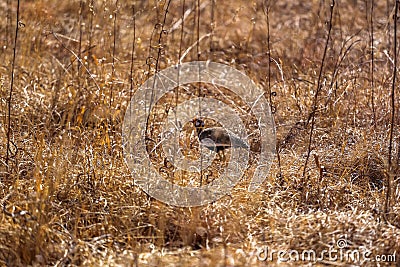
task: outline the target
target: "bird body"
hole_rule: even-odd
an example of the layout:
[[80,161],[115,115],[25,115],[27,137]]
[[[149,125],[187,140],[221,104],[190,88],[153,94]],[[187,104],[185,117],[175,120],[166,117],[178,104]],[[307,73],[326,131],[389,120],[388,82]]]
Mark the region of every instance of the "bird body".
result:
[[241,148],[248,149],[249,145],[246,142],[236,135],[228,130],[222,127],[217,127],[205,128],[203,120],[199,119],[195,119],[192,121],[196,129],[199,140],[202,145],[211,150],[215,152],[223,151],[224,149],[233,147],[236,148]]

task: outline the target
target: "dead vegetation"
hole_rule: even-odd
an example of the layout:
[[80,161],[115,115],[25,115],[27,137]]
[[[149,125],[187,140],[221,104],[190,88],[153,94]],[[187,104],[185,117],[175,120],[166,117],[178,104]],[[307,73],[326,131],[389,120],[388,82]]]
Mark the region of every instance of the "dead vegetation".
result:
[[[257,249],[266,246],[274,250],[314,250],[318,253],[335,246],[340,237],[346,240],[348,250],[371,250],[371,257],[396,253],[398,265],[400,254],[399,184],[400,139],[399,86],[396,82],[395,115],[393,136],[392,161],[388,162],[392,108],[390,100],[394,63],[394,41],[395,1],[336,1],[331,22],[331,1],[221,1],[96,1],[92,0],[56,1],[21,1],[12,101],[8,103],[9,97],[17,1],[3,1],[0,5],[0,13],[5,19],[0,21],[0,202],[2,209],[0,217],[0,265],[146,266],[265,266],[271,262],[257,260]],[[156,71],[184,61],[209,60],[230,65],[244,72],[263,88],[274,112],[279,154],[264,185],[253,193],[247,192],[249,178],[245,176],[229,195],[210,205],[193,208],[170,207],[149,197],[137,187],[124,161],[121,140],[121,126],[125,110],[136,89]],[[157,103],[153,123],[162,121],[164,111],[176,96],[176,92]],[[186,175],[174,173],[172,165],[153,153],[152,160],[160,170],[181,178]],[[195,84],[178,94],[180,101],[199,95]],[[187,126],[185,149],[197,156],[190,134],[191,128]],[[338,265],[385,265],[375,262],[331,261]],[[312,115],[315,119],[309,160],[305,170]],[[330,21],[332,25],[322,72],[321,65]],[[158,140],[157,124],[153,124],[150,139]],[[218,93],[204,89],[204,95],[223,99]],[[240,105],[240,97],[230,96],[224,100]],[[219,164],[209,176],[218,176]],[[290,262],[296,266],[310,262]],[[8,115],[11,121],[8,139]],[[248,126],[254,121],[250,115]]]

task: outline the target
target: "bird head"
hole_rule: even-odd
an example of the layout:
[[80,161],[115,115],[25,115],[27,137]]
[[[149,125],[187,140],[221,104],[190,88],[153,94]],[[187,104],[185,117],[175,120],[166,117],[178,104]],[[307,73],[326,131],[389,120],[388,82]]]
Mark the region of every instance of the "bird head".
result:
[[204,130],[205,126],[205,124],[203,120],[199,118],[195,118],[191,121],[196,129],[198,135]]
[[205,125],[204,121],[202,119],[198,118],[194,118],[192,121],[192,122],[196,129],[200,128],[203,129],[204,129]]

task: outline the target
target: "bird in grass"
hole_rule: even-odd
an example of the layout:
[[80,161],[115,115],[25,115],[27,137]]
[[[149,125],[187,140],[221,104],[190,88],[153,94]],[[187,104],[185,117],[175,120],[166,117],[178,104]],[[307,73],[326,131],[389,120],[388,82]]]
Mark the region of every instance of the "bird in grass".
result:
[[243,140],[239,137],[226,129],[222,127],[217,127],[205,128],[205,124],[203,120],[195,117],[192,121],[196,129],[198,138],[201,144],[207,148],[217,153],[231,147],[248,149],[249,145]]

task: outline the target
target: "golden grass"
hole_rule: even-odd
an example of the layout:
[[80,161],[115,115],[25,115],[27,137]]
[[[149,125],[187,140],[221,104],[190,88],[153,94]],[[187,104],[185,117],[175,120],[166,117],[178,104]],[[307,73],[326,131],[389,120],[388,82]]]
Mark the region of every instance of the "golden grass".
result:
[[[305,173],[305,184],[301,184],[310,128],[306,123],[312,107],[327,31],[326,23],[329,18],[329,1],[277,1],[270,10],[271,63],[268,59],[266,18],[262,1],[200,1],[201,16],[199,36],[201,40],[197,48],[197,1],[186,1],[183,37],[181,42],[181,27],[182,1],[172,1],[165,17],[166,1],[136,1],[133,17],[132,3],[109,1],[74,1],[21,1],[21,21],[26,25],[19,30],[11,120],[11,142],[9,166],[5,165],[7,126],[7,102],[9,93],[16,1],[3,1],[0,5],[0,13],[5,19],[9,14],[13,20],[3,19],[0,23],[0,111],[0,201],[2,208],[0,219],[0,265],[19,266],[29,265],[124,266],[266,266],[267,262],[257,260],[257,249],[266,246],[275,250],[314,250],[318,253],[333,246],[341,237],[347,240],[348,250],[370,250],[373,255],[400,253],[399,184],[393,181],[389,215],[384,216],[386,176],[399,177],[399,87],[397,83],[394,167],[390,172],[387,157],[390,120],[390,90],[392,77],[393,41],[392,6],[387,7],[385,1],[375,1],[374,14],[374,85],[372,89],[370,30],[367,19],[370,9],[363,1],[337,1],[334,11],[332,32],[322,77],[322,86],[318,99],[312,155]],[[280,159],[275,161],[263,186],[253,193],[247,192],[248,179],[244,178],[229,195],[210,205],[192,208],[171,207],[149,197],[136,186],[123,158],[121,139],[121,123],[131,95],[157,69],[163,69],[177,63],[184,53],[183,63],[194,60],[210,60],[230,65],[244,72],[267,91],[277,92],[272,98]],[[332,261],[315,264],[361,265],[361,262]],[[285,264],[296,266],[311,263],[293,261]],[[268,86],[268,64],[271,64],[270,90]],[[153,155],[155,164],[164,164]],[[131,60],[133,41],[136,49]],[[364,264],[376,266],[376,261]],[[130,77],[131,63],[134,71]]]

